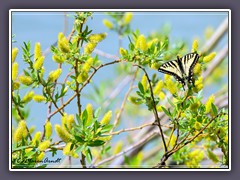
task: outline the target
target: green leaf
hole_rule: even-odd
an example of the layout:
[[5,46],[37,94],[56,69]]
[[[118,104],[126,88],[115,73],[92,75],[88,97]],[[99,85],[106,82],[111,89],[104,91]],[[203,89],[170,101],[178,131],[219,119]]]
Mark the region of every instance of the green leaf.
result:
[[30,146],[20,146],[22,147],[13,148],[12,151],[16,151],[28,148]]
[[86,152],[86,156],[89,163],[90,162],[92,161],[92,155],[90,149],[88,148]]
[[81,143],[85,143],[84,139],[82,137],[75,135],[74,137],[77,141]]
[[92,147],[96,146],[100,146],[104,144],[106,142],[101,140],[96,140],[94,141],[89,141],[87,144],[87,145]]
[[141,82],[139,82],[138,85],[138,87],[141,93],[144,94],[145,93],[144,88]]
[[211,106],[214,114],[216,116],[218,113],[217,107],[212,103],[211,102]]
[[162,109],[167,116],[171,117],[171,115],[169,111],[167,110],[162,106]]
[[81,125],[81,120],[79,115],[77,114],[76,113],[76,118],[78,122],[78,125]]
[[209,158],[210,159],[214,162],[216,163],[219,162],[219,158],[210,150],[208,148],[207,153],[207,155]]
[[108,125],[103,126],[101,132],[101,133],[105,133],[110,131],[112,129],[113,125],[112,124],[108,124]]
[[172,107],[176,107],[175,106],[172,101],[168,98],[169,99],[167,99],[169,103]]
[[82,146],[78,146],[75,150],[76,153],[78,153],[82,151],[86,146],[84,145],[80,145]]
[[99,115],[101,111],[101,107],[100,107],[96,109],[94,113],[94,117],[97,118]]
[[31,157],[32,155],[36,154],[37,151],[29,151],[26,155],[27,157]]
[[83,127],[85,127],[87,119],[88,119],[88,114],[86,109],[83,111],[82,118]]

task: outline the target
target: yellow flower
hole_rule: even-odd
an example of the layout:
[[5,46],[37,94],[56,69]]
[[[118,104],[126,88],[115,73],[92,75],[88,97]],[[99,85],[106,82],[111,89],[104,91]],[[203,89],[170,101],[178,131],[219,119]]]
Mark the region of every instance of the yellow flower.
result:
[[104,18],[103,23],[107,28],[112,29],[113,27],[113,25],[109,20],[105,19]]
[[203,62],[206,63],[210,62],[213,58],[214,60],[215,55],[216,57],[216,52],[212,52],[212,53],[208,55],[203,58]]
[[155,62],[151,64],[151,68],[156,69],[154,70],[158,70],[161,65],[160,63]]
[[91,104],[87,104],[86,109],[88,115],[87,124],[88,126],[90,124],[93,118],[93,108]]
[[137,40],[136,42],[136,46],[134,47],[141,49],[142,51],[146,51],[148,47],[147,46],[146,40],[144,35],[140,35]]
[[86,44],[84,48],[84,53],[87,54],[91,54],[95,48],[97,44],[95,43],[90,42]]
[[155,96],[156,95],[159,94],[161,91],[164,85],[163,81],[161,80],[160,79],[154,88],[153,92]]
[[203,79],[204,78],[200,77],[195,81],[194,86],[195,84],[194,90],[196,93],[200,91],[203,87]]
[[102,124],[108,124],[110,122],[112,115],[112,111],[108,111],[104,116],[100,122]]
[[61,51],[64,53],[66,53],[70,52],[70,49],[69,44],[67,39],[61,31],[58,35],[58,47],[60,50]]
[[45,156],[45,154],[46,153],[42,152],[37,156],[36,160],[37,162],[41,162]]
[[48,147],[49,149],[50,144],[51,144],[50,140],[45,140],[47,141],[44,141],[40,143],[39,144],[38,149],[41,151],[45,151]]
[[19,80],[22,84],[27,85],[28,85],[32,84],[32,78],[28,76],[21,75],[20,77],[19,75]]
[[126,50],[121,47],[119,50],[119,52],[122,56],[126,56],[127,54],[127,50]]
[[45,136],[48,140],[51,136],[52,134],[52,125],[50,121],[47,121],[45,125]]
[[86,62],[84,64],[82,68],[82,72],[83,71],[87,73],[89,72],[91,67],[93,64],[93,58],[91,57],[89,58],[88,58]]
[[18,63],[16,62],[14,62],[12,66],[12,80],[15,81],[18,75]]
[[35,131],[36,127],[35,126],[31,126],[29,129],[29,133],[31,134]]
[[160,105],[157,106],[157,111],[160,112],[164,111],[162,110],[162,106]]
[[67,143],[63,150],[63,154],[67,156],[71,156],[75,158],[78,158],[79,156],[76,152],[75,153],[73,149],[71,150],[70,150],[72,143],[70,142],[71,143]]
[[177,87],[176,83],[175,83],[170,79],[172,78],[167,75],[165,75],[165,79],[166,87],[170,92],[171,94],[175,94],[177,91]]
[[35,60],[35,61],[33,65],[33,66],[35,70],[40,70],[38,69],[42,68],[45,57],[46,56],[40,56],[40,58],[39,56],[37,60]]
[[77,80],[78,83],[82,83],[86,81],[88,78],[88,73],[87,73],[84,71],[82,72],[78,75]]
[[192,52],[196,52],[198,49],[198,40],[196,38],[193,42],[192,47]]
[[18,48],[13,48],[12,51],[12,62],[14,62],[18,53]]
[[201,75],[202,71],[202,68],[200,63],[197,63],[194,68],[194,74],[199,75]]
[[205,113],[209,113],[212,108],[212,105],[210,104],[214,103],[215,99],[215,96],[213,95],[211,95],[208,99],[205,105],[206,109],[205,108]]
[[113,151],[114,156],[115,155],[119,153],[122,149],[123,145],[123,143],[124,142],[121,141],[117,142],[117,143]]
[[39,42],[37,42],[36,44],[35,42],[34,55],[34,59],[35,61],[39,59],[42,55],[41,46]]
[[41,132],[39,131],[37,132],[36,132],[32,140],[32,143],[31,144],[35,146],[37,145],[37,141],[39,144],[41,140]]
[[66,121],[68,129],[70,129],[70,131],[75,124],[74,116],[75,115],[71,114],[67,117],[67,123]]
[[61,52],[62,51],[63,53],[67,53],[70,52],[70,49],[67,39],[64,38],[58,42],[58,46]]
[[202,127],[201,122],[200,124],[197,120],[194,125],[194,127],[196,130],[200,130]]
[[144,74],[142,77],[141,83],[142,83],[144,91],[146,92],[147,88],[148,90],[148,85],[147,76]]
[[60,41],[65,37],[63,33],[61,31],[58,35],[58,41]]
[[88,39],[91,43],[95,43],[96,44],[100,42],[106,38],[107,34],[105,33],[101,33],[99,34],[91,34],[88,38]]
[[124,15],[123,21],[125,25],[129,24],[131,22],[133,15],[133,13],[131,12],[126,12]]
[[20,83],[18,82],[13,82],[12,87],[13,90],[15,90],[19,89],[20,85]]
[[28,92],[23,98],[22,101],[23,103],[27,103],[31,101],[34,95],[34,91],[32,91]]
[[162,91],[161,91],[158,96],[160,99],[161,100],[163,100],[165,97],[166,96],[164,92]]
[[158,42],[158,40],[159,39],[155,38],[153,39],[147,43],[148,48],[149,48],[153,45],[151,44],[154,44]]
[[65,59],[63,56],[59,56],[55,54],[52,56],[52,58],[53,60],[58,63],[62,63],[66,60]]
[[14,134],[13,138],[15,142],[23,141],[22,140],[22,138],[26,138],[27,134],[28,135],[26,123],[24,120],[21,120],[18,124],[18,126],[14,133]]
[[72,137],[71,134],[70,134],[58,124],[55,125],[55,130],[57,134],[62,140],[62,141],[66,142],[66,143],[71,141]]
[[48,77],[48,81],[54,82],[54,81],[58,79],[62,72],[62,69],[58,69],[54,71],[52,71],[50,72]]
[[34,95],[33,98],[34,101],[39,103],[47,100],[46,99],[44,96],[40,95]]

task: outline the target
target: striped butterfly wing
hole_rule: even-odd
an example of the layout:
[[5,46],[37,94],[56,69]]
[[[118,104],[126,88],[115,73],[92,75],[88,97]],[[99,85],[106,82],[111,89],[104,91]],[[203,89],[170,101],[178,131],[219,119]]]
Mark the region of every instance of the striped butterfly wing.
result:
[[174,78],[182,84],[184,89],[185,83],[185,78],[187,78],[188,82],[193,84],[193,70],[197,62],[198,62],[199,56],[197,53],[190,53],[180,58],[178,56],[178,60],[173,60],[165,63],[160,66],[158,70],[159,71],[163,73],[168,74],[174,76]]
[[179,65],[179,61],[177,60],[173,60],[168,62],[167,62],[161,65],[158,70],[160,72],[171,75],[178,81],[183,84],[184,87],[185,84],[183,76],[181,69]]
[[198,62],[199,56],[197,53],[190,53],[186,55],[181,58],[181,63],[183,68],[183,72],[184,72],[186,77],[188,81],[188,82],[193,84],[193,71],[196,64]]

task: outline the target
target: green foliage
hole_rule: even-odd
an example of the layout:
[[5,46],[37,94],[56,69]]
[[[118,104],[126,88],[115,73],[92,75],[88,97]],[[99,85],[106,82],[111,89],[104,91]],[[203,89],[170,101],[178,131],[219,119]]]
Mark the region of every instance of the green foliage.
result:
[[[87,26],[87,20],[92,17],[92,12],[77,12],[74,16],[74,23],[72,31],[69,37],[59,32],[57,45],[51,46],[52,59],[59,68],[50,72],[48,76],[44,75],[46,66],[44,62],[45,57],[41,52],[40,42],[35,44],[34,54],[32,54],[32,46],[30,42],[24,42],[22,47],[23,59],[27,67],[20,72],[29,79],[29,83],[24,83],[16,70],[12,83],[13,88],[12,92],[12,115],[17,123],[29,119],[29,111],[26,106],[32,99],[38,102],[48,103],[48,114],[45,122],[50,122],[51,118],[59,113],[62,119],[62,125],[56,124],[55,131],[60,138],[58,142],[53,142],[51,125],[49,136],[45,134],[46,129],[35,134],[33,138],[28,128],[17,130],[13,130],[13,134],[17,132],[17,143],[13,137],[12,152],[12,168],[44,168],[48,166],[42,161],[48,151],[55,158],[61,150],[64,156],[70,156],[74,158],[80,158],[80,162],[83,167],[90,166],[98,163],[101,168],[101,161],[110,157],[114,159],[116,154],[122,153],[125,165],[130,168],[142,167],[144,159],[143,148],[132,156],[128,156],[122,146],[114,153],[111,142],[112,136],[125,132],[142,129],[150,124],[158,127],[162,134],[163,122],[166,126],[160,139],[163,143],[157,142],[157,146],[161,146],[158,154],[161,160],[165,158],[166,167],[171,167],[170,161],[176,164],[191,168],[201,167],[201,162],[207,157],[215,166],[228,165],[228,112],[223,108],[218,107],[214,95],[209,98],[206,103],[202,93],[205,86],[202,75],[202,70],[208,69],[208,63],[215,57],[216,53],[202,54],[198,63],[198,68],[194,72],[194,79],[196,79],[194,86],[188,84],[188,88],[184,92],[181,85],[168,75],[162,79],[158,73],[149,76],[148,72],[155,72],[162,63],[186,52],[186,45],[185,41],[177,42],[171,42],[169,37],[170,27],[166,24],[159,31],[146,36],[138,30],[133,31],[130,26],[133,14],[129,12],[125,13],[107,13],[112,21],[104,20],[103,24],[122,38],[126,37],[129,41],[127,50],[119,46],[120,58],[105,64],[101,62],[98,55],[92,55],[96,47],[106,37],[106,33],[92,34],[93,30]],[[118,83],[105,79],[95,84],[92,79],[100,68],[111,65],[119,62],[117,69],[118,75],[133,76],[129,90],[125,95],[122,103],[118,103],[118,96],[114,99],[107,99],[108,94]],[[122,116],[123,112],[142,118],[149,114],[154,115],[154,122],[139,127],[131,128],[125,127],[117,132],[115,128],[125,119],[134,123],[134,118],[128,120],[129,116]],[[68,116],[65,107],[75,98],[76,112]],[[81,98],[84,97],[91,101],[83,110]],[[198,41],[194,39],[193,48],[194,52],[201,53],[198,49]],[[82,92],[88,84],[92,84],[93,90]],[[20,92],[24,87],[31,90],[23,96]],[[68,73],[63,81],[62,72],[69,66]],[[134,138],[128,135],[128,144],[134,142]],[[221,149],[222,159],[214,153]],[[41,94],[34,94],[34,89],[41,90]],[[108,108],[115,108],[115,111],[108,111]],[[98,108],[94,110],[93,106],[97,104]],[[153,162],[159,164],[159,158]],[[130,93],[134,88],[134,96]],[[113,115],[114,123],[110,122]],[[74,94],[69,99],[68,94]],[[128,105],[127,100],[133,104]],[[143,75],[141,81],[139,75]],[[134,84],[135,80],[139,83]]]

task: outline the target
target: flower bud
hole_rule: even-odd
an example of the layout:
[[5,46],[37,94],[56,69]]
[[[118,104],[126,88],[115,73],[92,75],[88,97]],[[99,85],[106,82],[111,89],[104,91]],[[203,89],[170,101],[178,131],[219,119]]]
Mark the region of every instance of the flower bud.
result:
[[19,75],[19,80],[22,84],[27,85],[28,85],[32,84],[32,78],[28,76],[21,75],[20,77]]
[[18,53],[18,48],[13,48],[12,51],[12,62],[14,62]]
[[133,13],[131,12],[126,12],[124,15],[123,21],[125,25],[129,24],[131,22],[133,15]]
[[22,99],[23,104],[24,103],[27,103],[31,101],[34,95],[34,91],[29,91]]
[[62,141],[66,142],[66,143],[71,141],[71,137],[72,138],[70,134],[58,124],[55,125],[55,130],[57,134],[62,140]]
[[212,52],[212,53],[204,57],[203,60],[204,63],[208,63],[208,62],[212,61],[212,58],[213,60],[216,55],[216,52]]
[[103,119],[99,122],[102,124],[108,124],[110,122],[112,115],[112,111],[109,111],[104,115]]
[[50,121],[47,121],[45,125],[45,136],[48,140],[51,136],[52,134],[52,125]]
[[33,98],[34,101],[39,103],[47,100],[46,99],[44,96],[40,95],[36,94],[38,95],[34,95]]
[[41,46],[39,42],[37,42],[36,44],[35,42],[34,55],[34,59],[35,61],[39,59],[42,55],[42,53]]
[[136,42],[136,46],[134,47],[141,49],[142,51],[146,51],[148,47],[147,46],[146,40],[144,35],[140,35],[137,40]]
[[12,65],[12,80],[15,81],[18,75],[18,63],[16,62],[15,61]]
[[45,151],[48,147],[49,149],[50,144],[51,144],[50,140],[45,140],[47,141],[44,141],[40,143],[39,144],[38,149],[41,151]]
[[113,27],[113,25],[109,20],[105,19],[104,18],[103,23],[107,28],[112,29]]

